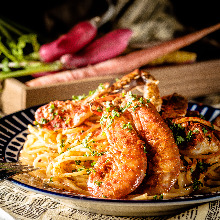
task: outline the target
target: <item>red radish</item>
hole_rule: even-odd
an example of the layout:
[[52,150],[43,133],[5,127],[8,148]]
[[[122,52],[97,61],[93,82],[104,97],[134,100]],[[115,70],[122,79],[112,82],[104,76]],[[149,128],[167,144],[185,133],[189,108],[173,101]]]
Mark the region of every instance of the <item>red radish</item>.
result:
[[69,32],[61,36],[57,39],[47,44],[45,44],[41,46],[39,51],[40,59],[45,62],[50,62],[54,61],[58,59],[63,55],[67,53],[74,53],[78,51],[93,40],[97,33],[97,27],[92,24],[91,22],[87,21],[83,21],[74,26]]
[[64,67],[64,68],[71,69],[78,67],[81,67],[93,64],[112,58],[121,54],[127,47],[132,34],[132,31],[129,29],[117,29],[113,31],[96,40],[90,44],[77,54],[66,54],[61,57],[60,60]]
[[74,70],[65,71],[42,77],[28,81],[26,85],[34,87],[35,86],[39,86],[71,81],[77,79],[82,79],[82,78],[114,74],[118,74],[130,72],[145,65],[159,57],[189,45],[209,34],[219,29],[220,29],[220,23],[209,27],[193,33],[162,43],[153,47],[133,52],[124,56],[117,57],[94,65],[83,68],[81,68]]
[[32,77],[36,78],[44,76],[53,74],[57,72],[58,71],[52,71],[50,72],[43,72],[32,74]]

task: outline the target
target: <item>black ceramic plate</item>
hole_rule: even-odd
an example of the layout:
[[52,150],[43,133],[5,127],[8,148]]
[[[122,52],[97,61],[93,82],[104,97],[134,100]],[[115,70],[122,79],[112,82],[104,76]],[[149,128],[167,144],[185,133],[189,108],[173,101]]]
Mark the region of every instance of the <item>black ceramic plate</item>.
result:
[[[15,184],[35,192],[57,197],[60,199],[69,200],[73,203],[73,207],[83,210],[90,211],[103,214],[116,215],[133,216],[156,215],[169,214],[178,209],[187,207],[193,205],[220,199],[220,193],[206,195],[202,195],[184,198],[173,199],[169,200],[151,201],[114,200],[97,199],[78,196],[63,192],[50,191],[46,188],[33,186],[17,180],[11,179],[11,181]],[[5,116],[0,119],[0,161],[13,162],[18,161],[19,153],[26,139],[28,133],[27,126],[33,122],[35,110],[40,106],[36,106]],[[189,103],[188,110],[198,110],[207,120],[212,121],[220,114],[220,110],[209,106],[193,103]],[[100,209],[100,204],[104,205]]]

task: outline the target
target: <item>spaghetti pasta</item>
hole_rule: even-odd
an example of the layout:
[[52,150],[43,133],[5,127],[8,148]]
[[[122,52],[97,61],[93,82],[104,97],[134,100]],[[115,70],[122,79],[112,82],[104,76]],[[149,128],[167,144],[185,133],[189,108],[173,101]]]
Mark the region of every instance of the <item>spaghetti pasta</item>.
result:
[[100,130],[100,124],[92,120],[88,120],[83,126],[71,129],[55,131],[50,131],[45,129],[37,128],[30,124],[28,127],[30,133],[27,137],[27,139],[20,154],[20,161],[25,164],[32,164],[40,169],[31,174],[40,179],[50,185],[50,186],[71,191],[82,194],[88,195],[86,182],[89,174],[92,170],[93,165],[97,160],[98,156],[104,153],[108,144],[105,135]]
[[[109,144],[105,134],[101,130],[98,122],[89,119],[86,123],[81,126],[75,128],[56,131],[51,131],[29,125],[28,128],[30,133],[27,138],[20,155],[20,160],[22,163],[32,165],[41,169],[32,172],[33,177],[40,179],[52,187],[73,192],[82,195],[90,196],[87,187],[87,182],[90,172],[93,172],[93,167],[99,156],[105,153]],[[220,166],[219,157],[219,150],[218,153],[203,155],[201,160],[201,155],[190,157],[186,155],[181,155],[182,162],[180,174],[176,183],[168,193],[163,193],[163,199],[175,198],[175,197],[192,195],[196,191],[199,193],[212,193],[220,190],[220,175],[219,170]],[[161,195],[157,197],[144,194],[137,194],[133,193],[127,196],[127,199],[136,199],[140,200],[151,199],[162,199]]]

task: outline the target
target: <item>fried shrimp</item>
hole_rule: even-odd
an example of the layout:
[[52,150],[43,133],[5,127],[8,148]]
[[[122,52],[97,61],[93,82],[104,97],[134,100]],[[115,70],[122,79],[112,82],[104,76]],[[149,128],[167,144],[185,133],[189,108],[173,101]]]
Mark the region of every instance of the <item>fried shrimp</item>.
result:
[[148,162],[148,167],[145,179],[142,184],[144,192],[150,195],[160,194],[169,191],[176,181],[178,176],[180,172],[180,156],[178,147],[175,142],[172,132],[168,126],[163,120],[153,104],[147,100],[135,96],[131,94],[127,94],[125,100],[127,101],[122,105],[126,106],[130,106],[127,109],[132,116],[135,127],[137,131],[141,138],[145,141],[146,145],[147,154]]
[[51,102],[48,104],[41,107],[36,111],[35,116],[35,120],[45,128],[52,130],[71,128],[80,125],[85,119],[89,118],[92,114],[89,105],[81,105],[80,102],[74,102],[70,100],[66,100],[68,101],[55,101]]
[[54,101],[40,107],[35,113],[35,119],[37,123],[37,124],[41,125],[42,128],[45,128],[51,130],[56,130],[61,129],[72,128],[78,126],[91,116],[94,114],[91,110],[90,112],[90,107],[89,103],[94,99],[106,93],[109,85],[108,83],[105,84],[100,86],[95,90],[94,94],[89,96],[84,99],[80,100]]
[[140,185],[144,178],[147,166],[147,160],[146,156],[144,152],[144,142],[138,137],[137,132],[133,129],[131,121],[127,118],[125,114],[120,113],[114,110],[110,112],[106,111],[103,112],[101,124],[102,128],[106,135],[109,143],[110,144],[109,148],[108,153],[100,157],[97,162],[94,168],[94,172],[90,173],[87,185],[90,192],[94,197],[103,198],[117,199],[122,198],[132,192]]
[[220,134],[220,128],[200,118],[196,117],[184,117],[182,118],[177,118],[172,120],[172,121],[176,126],[178,124],[177,129],[173,128],[174,134],[176,137],[180,136],[183,138],[182,139],[178,145],[179,145],[180,153],[183,155],[187,155],[192,158],[205,158],[212,157],[212,153],[213,154],[220,152],[220,141],[218,138],[218,134]]

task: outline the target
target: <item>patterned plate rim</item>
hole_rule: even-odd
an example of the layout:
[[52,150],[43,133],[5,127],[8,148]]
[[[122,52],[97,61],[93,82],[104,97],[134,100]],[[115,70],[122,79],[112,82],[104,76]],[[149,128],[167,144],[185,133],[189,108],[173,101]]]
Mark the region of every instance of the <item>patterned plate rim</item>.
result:
[[[9,179],[10,181],[19,186],[30,190],[35,192],[52,196],[60,197],[68,199],[72,199],[89,201],[117,203],[147,204],[157,204],[164,205],[168,203],[173,204],[180,204],[185,203],[189,204],[194,203],[199,203],[217,200],[220,199],[220,192],[211,194],[199,195],[192,196],[188,197],[181,197],[172,199],[156,200],[110,200],[93,198],[89,197],[70,194],[67,193],[55,192],[44,189],[42,189],[29,185],[25,184],[13,179]],[[0,161],[10,161],[10,157],[6,158],[5,156],[8,145],[16,138],[20,138],[19,140],[24,142],[26,134],[21,137],[18,136],[27,129],[27,125],[31,123],[34,117],[34,113],[40,105],[32,107],[4,116],[0,120],[0,127],[4,130],[0,132]],[[193,102],[189,102],[188,107],[189,110],[196,110],[206,117],[207,120],[212,121],[220,114],[220,109],[211,106]],[[11,161],[17,160],[21,149],[21,144],[19,147],[17,144],[17,150],[20,146],[20,149],[13,155],[15,159],[11,159]],[[12,151],[16,147],[15,142]]]

